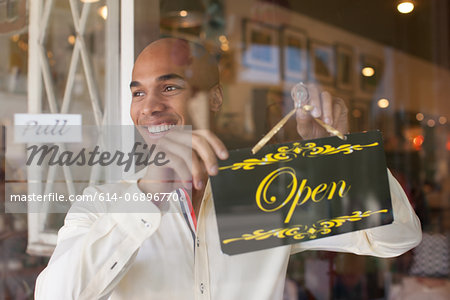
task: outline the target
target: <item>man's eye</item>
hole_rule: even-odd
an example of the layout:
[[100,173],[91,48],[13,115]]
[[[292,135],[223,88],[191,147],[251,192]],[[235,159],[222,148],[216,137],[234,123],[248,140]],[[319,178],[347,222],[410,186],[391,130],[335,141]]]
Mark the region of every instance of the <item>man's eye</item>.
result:
[[144,96],[144,93],[141,91],[135,91],[137,92],[133,92],[132,95],[134,97],[139,97]]
[[175,91],[179,88],[176,86],[166,86],[164,89],[165,92],[170,92]]

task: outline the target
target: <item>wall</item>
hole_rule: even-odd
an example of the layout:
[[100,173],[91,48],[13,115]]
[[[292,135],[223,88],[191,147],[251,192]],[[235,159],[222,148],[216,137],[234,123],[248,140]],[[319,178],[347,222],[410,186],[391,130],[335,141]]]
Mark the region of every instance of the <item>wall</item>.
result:
[[[358,64],[360,54],[368,54],[384,59],[384,75],[379,86],[373,96],[368,96],[361,91],[357,80],[353,93],[343,93],[336,91],[334,87],[326,87],[327,89],[344,98],[351,99],[360,99],[368,101],[375,101],[383,97],[389,99],[391,104],[388,109],[393,113],[396,109],[433,115],[436,119],[440,116],[450,117],[450,72],[431,63],[383,45],[300,14],[266,3],[262,3],[254,0],[248,1],[236,1],[226,0],[225,4],[227,23],[227,35],[230,42],[230,49],[234,52],[237,72],[242,71],[241,54],[243,46],[242,19],[246,18],[278,26],[284,24],[302,29],[307,32],[308,37],[332,44],[339,42],[353,47],[355,54],[354,75],[359,76],[359,68]],[[252,89],[262,85],[236,79],[235,83],[225,84],[226,96],[228,103],[224,103],[224,112],[234,112],[240,114],[240,122],[244,125],[244,112],[246,108],[246,104],[252,97]],[[283,83],[271,85],[283,87]],[[266,88],[269,84],[261,84]],[[244,132],[244,126],[240,129]]]

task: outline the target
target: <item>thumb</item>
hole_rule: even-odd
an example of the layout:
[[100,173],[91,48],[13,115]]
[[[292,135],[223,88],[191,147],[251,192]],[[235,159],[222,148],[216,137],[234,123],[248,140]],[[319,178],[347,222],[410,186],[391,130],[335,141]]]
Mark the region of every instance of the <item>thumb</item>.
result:
[[297,130],[298,134],[304,138],[310,135],[311,131],[312,131],[313,119],[310,113],[302,109],[297,109],[296,114]]

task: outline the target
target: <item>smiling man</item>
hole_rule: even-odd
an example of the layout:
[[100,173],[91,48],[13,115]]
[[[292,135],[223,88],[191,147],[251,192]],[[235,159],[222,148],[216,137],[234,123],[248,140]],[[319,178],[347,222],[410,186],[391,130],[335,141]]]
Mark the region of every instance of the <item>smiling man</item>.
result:
[[[228,153],[222,142],[208,129],[195,126],[190,133],[175,131],[175,126],[208,124],[199,119],[209,118],[209,113],[201,114],[201,108],[192,114],[191,105],[199,95],[204,95],[205,105],[211,112],[218,111],[222,102],[222,94],[216,64],[202,47],[179,39],[166,38],[153,42],[141,53],[136,61],[130,86],[132,94],[131,117],[146,141],[157,141],[163,143],[173,163],[165,168],[148,168],[136,176],[137,180],[87,188],[85,194],[113,192],[123,195],[130,194],[147,195],[158,191],[169,173],[188,186],[184,189],[173,186],[181,201],[171,203],[169,209],[160,207],[154,202],[149,202],[146,211],[129,213],[105,213],[94,206],[72,207],[58,236],[58,243],[48,266],[39,276],[36,287],[36,299],[162,299],[201,299],[224,300],[281,299],[290,254],[307,250],[327,250],[385,257],[397,256],[417,245],[421,237],[420,224],[399,184],[389,173],[389,180],[395,220],[393,224],[316,240],[233,256],[223,254],[220,247],[216,218],[208,177],[218,173],[217,159],[227,159]],[[328,93],[311,86],[312,115],[345,132],[347,127],[347,112],[343,103],[336,103]],[[321,137],[325,134],[309,116],[299,111],[296,116],[299,135],[305,138]]]

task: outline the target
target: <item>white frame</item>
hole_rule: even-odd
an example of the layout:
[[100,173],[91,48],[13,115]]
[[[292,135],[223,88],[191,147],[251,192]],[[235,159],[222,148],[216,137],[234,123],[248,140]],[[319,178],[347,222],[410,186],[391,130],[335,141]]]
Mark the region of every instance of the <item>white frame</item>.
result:
[[[244,25],[245,31],[244,33],[245,37],[244,60],[244,64],[250,68],[260,68],[265,71],[269,72],[273,72],[279,70],[279,34],[277,29],[272,27],[269,25],[261,23],[248,20],[244,20]],[[271,46],[269,49],[272,60],[268,62],[260,60],[252,55],[252,39],[251,35],[253,31],[259,31],[270,36],[271,40]]]
[[[273,26],[259,22],[244,19],[242,24],[243,26],[243,42],[244,46],[242,50],[241,61],[240,79],[249,82],[262,82],[276,84],[280,82],[281,77],[279,29]],[[268,34],[270,37],[270,46],[267,50],[271,59],[270,61],[264,61],[255,56],[252,47],[252,38],[251,36],[253,31],[258,31],[264,34]]]
[[[81,58],[95,120],[97,127],[103,124],[116,125],[131,125],[132,123],[128,108],[131,102],[131,97],[128,87],[134,60],[134,1],[125,1],[107,0],[108,14],[106,26],[106,53],[105,108],[102,109],[98,90],[94,82],[93,71],[89,61],[89,54],[86,48],[83,36],[87,19],[89,15],[90,3],[83,3],[81,14],[78,10],[77,0],[69,0],[75,30],[77,35],[68,73],[61,110],[57,109],[55,94],[48,61],[44,45],[47,26],[54,0],[34,0],[29,2],[30,7],[29,14],[28,107],[28,113],[42,113],[42,101],[41,92],[44,86],[49,103],[50,113],[68,113],[71,99],[71,91],[73,86],[77,62]],[[44,231],[44,225],[48,214],[45,210],[38,213],[28,213],[28,241],[27,252],[32,255],[47,256],[51,255],[56,244],[57,234]],[[44,191],[48,192],[52,190],[52,185],[55,174],[54,168],[50,168],[46,178],[42,177],[41,170],[36,166],[27,167],[27,173],[38,179],[46,180],[46,184],[34,184],[28,183],[28,193],[40,194]],[[69,194],[74,191],[73,182],[69,168],[63,168]],[[100,179],[100,173],[96,168],[91,169],[90,184],[94,183]],[[120,26],[118,20],[120,14]]]
[[[308,68],[307,64],[308,54],[308,46],[307,42],[308,40],[306,32],[302,30],[289,27],[283,27],[281,31],[281,42],[283,54],[283,80],[290,82],[295,82],[306,81],[307,79]],[[302,46],[300,49],[300,60],[301,68],[299,71],[291,70],[288,65],[289,58],[287,57],[289,56],[287,44],[287,40],[290,36],[300,41]]]
[[[310,40],[309,51],[310,49],[310,66],[309,70],[310,76],[312,80],[316,80],[321,83],[328,85],[333,85],[335,78],[335,58],[333,46],[328,43],[316,40]],[[325,52],[328,56],[329,61],[325,63],[329,72],[329,76],[322,75],[315,72],[316,66],[316,61],[317,51],[321,51]]]
[[[336,61],[336,88],[347,91],[353,91],[355,83],[355,76],[354,72],[355,68],[355,53],[354,49],[350,46],[339,43],[336,46],[336,53],[335,57]],[[340,55],[347,55],[350,59],[350,65],[348,66],[349,78],[349,82],[347,83],[343,81],[341,70],[345,67],[341,64]]]

